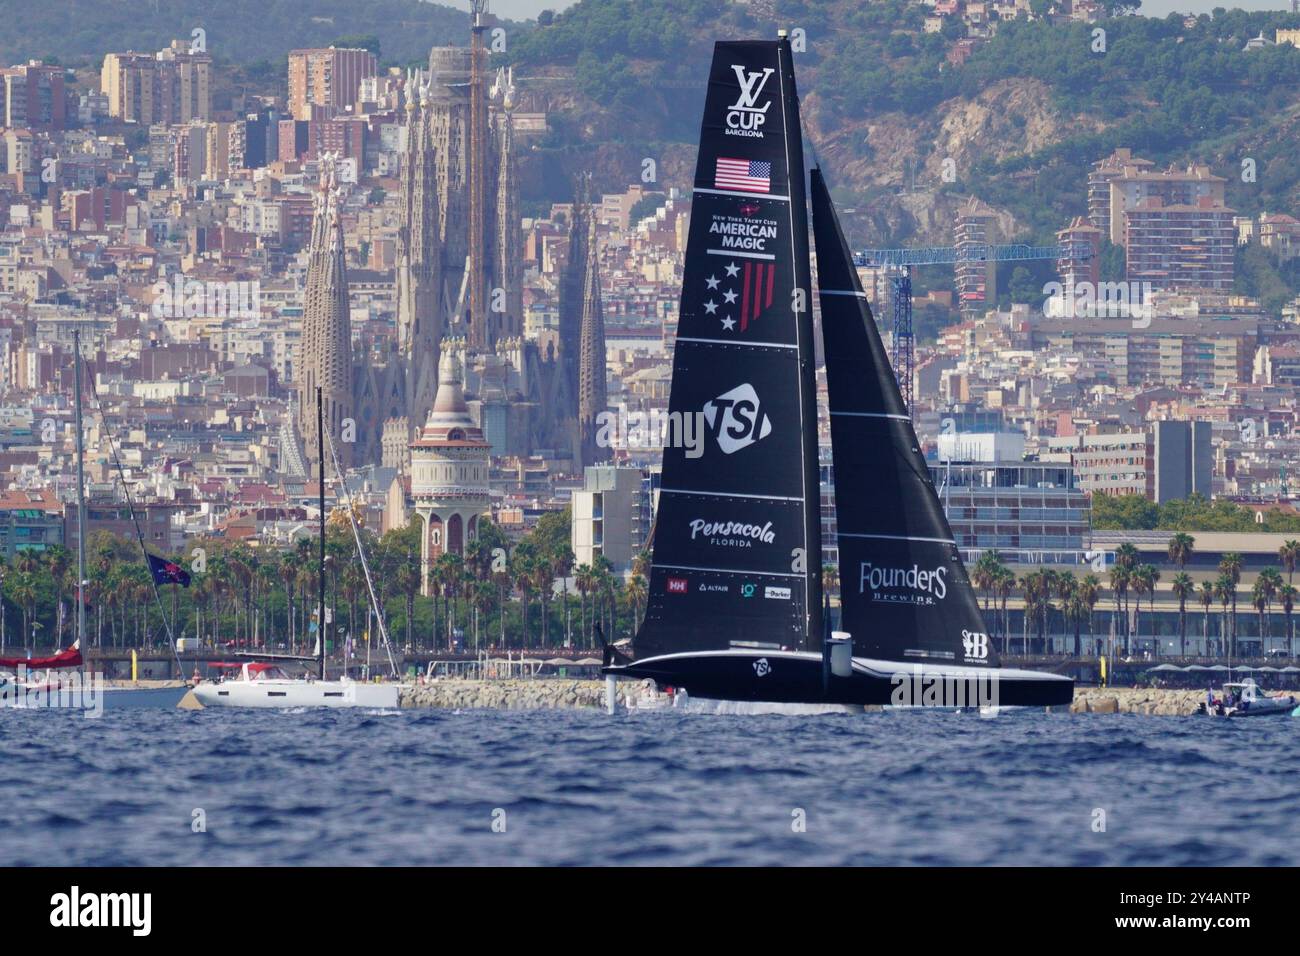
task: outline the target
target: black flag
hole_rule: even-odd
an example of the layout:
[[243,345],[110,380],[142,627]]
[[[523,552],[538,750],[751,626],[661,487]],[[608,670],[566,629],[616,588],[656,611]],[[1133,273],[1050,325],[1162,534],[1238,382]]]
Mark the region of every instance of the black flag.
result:
[[191,580],[190,574],[178,564],[163,558],[149,554],[148,559],[150,570],[155,583],[159,585],[170,584],[179,584],[183,587],[189,588]]

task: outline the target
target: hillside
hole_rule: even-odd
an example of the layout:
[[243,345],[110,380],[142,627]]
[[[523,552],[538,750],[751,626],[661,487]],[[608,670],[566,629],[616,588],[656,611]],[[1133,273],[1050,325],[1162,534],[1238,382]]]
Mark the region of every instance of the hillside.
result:
[[463,10],[419,0],[153,0],[43,0],[37,4],[20,0],[0,0],[0,62],[7,64],[37,58],[75,66],[97,65],[106,51],[155,51],[176,38],[190,38],[195,27],[205,29],[208,51],[220,62],[252,64],[262,60],[278,61],[294,48],[328,45],[343,37],[377,37],[382,62],[402,65],[426,61],[430,46],[468,42],[468,14]]
[[[1205,162],[1228,180],[1228,203],[1244,215],[1266,210],[1300,210],[1300,171],[1290,157],[1300,128],[1300,50],[1286,45],[1244,52],[1246,39],[1300,24],[1297,14],[1223,11],[1186,25],[1179,15],[1163,19],[1121,14],[1094,25],[1039,20],[1007,22],[960,67],[946,61],[955,33],[923,34],[923,6],[898,0],[862,4],[848,0],[780,0],[742,4],[711,0],[584,0],[513,45],[507,57],[522,71],[543,74],[552,85],[567,75],[573,97],[567,112],[582,123],[565,129],[552,145],[572,153],[578,136],[609,186],[634,178],[643,156],[656,157],[664,184],[688,185],[711,41],[722,36],[773,36],[778,25],[805,30],[808,51],[795,54],[806,130],[844,205],[851,241],[862,244],[947,243],[954,209],[965,196],[975,194],[1000,211],[1003,237],[1045,242],[1070,218],[1086,212],[1085,178],[1091,163],[1123,145],[1159,164]],[[1275,304],[1297,291],[1292,279],[1264,260],[1244,264],[1241,291],[1265,292]],[[1254,160],[1255,182],[1242,182],[1242,160]],[[1105,30],[1105,52],[1094,52],[1096,26]],[[946,159],[957,174],[954,182],[941,181]]]

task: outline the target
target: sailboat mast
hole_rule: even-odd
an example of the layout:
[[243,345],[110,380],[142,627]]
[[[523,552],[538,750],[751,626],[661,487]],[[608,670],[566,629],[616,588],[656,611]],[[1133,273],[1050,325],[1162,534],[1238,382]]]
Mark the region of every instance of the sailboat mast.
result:
[[86,579],[86,515],[84,473],[84,437],[82,413],[82,379],[83,371],[79,328],[74,333],[75,362],[74,367],[75,437],[77,481],[78,548],[77,559],[77,591],[76,639],[78,648],[85,633],[85,599],[84,590]]
[[325,626],[326,616],[326,586],[325,568],[326,546],[325,493],[324,441],[323,436],[323,405],[322,388],[317,386],[317,434],[318,456],[319,553],[318,581],[320,594],[318,624],[318,635],[320,643],[318,666],[318,675],[320,680],[325,680],[326,634]]

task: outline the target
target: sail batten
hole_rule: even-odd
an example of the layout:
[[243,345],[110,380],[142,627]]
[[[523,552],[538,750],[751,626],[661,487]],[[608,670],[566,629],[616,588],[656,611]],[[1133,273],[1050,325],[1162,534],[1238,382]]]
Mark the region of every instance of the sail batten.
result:
[[695,423],[696,446],[673,440],[665,447],[645,619],[633,642],[637,656],[724,648],[736,641],[758,641],[801,650],[821,637],[821,599],[815,396],[812,363],[811,282],[801,140],[789,42],[783,41],[718,42],[714,51],[696,169],[668,412],[671,420]]
[[812,172],[812,201],[831,426],[842,599],[842,629],[852,634],[855,656],[890,661],[938,661],[979,666],[997,666],[998,661],[953,534],[944,513],[841,230],[820,169]]

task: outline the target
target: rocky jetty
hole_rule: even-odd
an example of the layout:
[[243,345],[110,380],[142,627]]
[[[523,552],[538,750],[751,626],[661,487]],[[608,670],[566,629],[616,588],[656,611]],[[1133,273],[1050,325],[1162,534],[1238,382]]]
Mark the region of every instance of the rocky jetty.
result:
[[[399,705],[404,708],[440,708],[463,709],[479,708],[514,709],[604,708],[604,681],[560,679],[508,680],[470,680],[442,679],[423,684],[403,685],[399,694]],[[1197,713],[1205,691],[1189,690],[1118,688],[1079,688],[1070,709],[1072,713],[1131,713],[1162,716],[1183,716]],[[626,705],[629,698],[640,697],[644,691],[639,683],[622,681],[618,683],[619,705]]]
[[[399,706],[403,708],[447,708],[458,709],[481,708],[515,709],[599,708],[604,706],[604,682],[595,680],[551,679],[528,680],[475,680],[441,679],[422,684],[403,685],[399,692]],[[625,703],[626,695],[638,690],[637,685],[630,683],[619,683],[619,704]]]
[[1197,713],[1205,697],[1205,690],[1185,690],[1145,688],[1077,688],[1071,708],[1071,713],[1131,713],[1164,716],[1185,716]]

